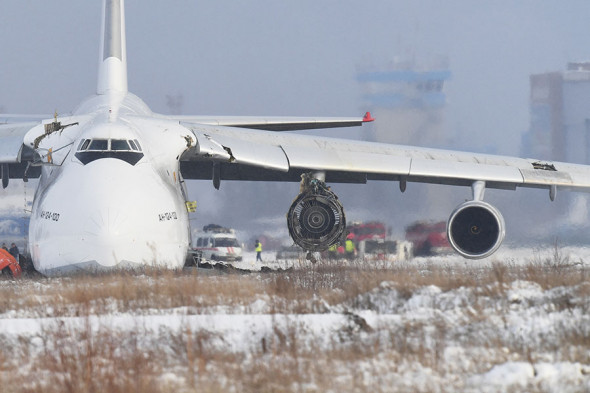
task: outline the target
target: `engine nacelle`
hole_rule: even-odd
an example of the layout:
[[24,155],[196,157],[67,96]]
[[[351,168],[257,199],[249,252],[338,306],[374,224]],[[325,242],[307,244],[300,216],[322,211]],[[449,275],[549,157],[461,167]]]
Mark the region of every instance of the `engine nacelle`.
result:
[[327,188],[316,188],[313,192],[310,190],[299,194],[292,204],[287,215],[287,222],[290,235],[295,243],[307,251],[321,251],[325,250],[342,239],[346,226],[344,210],[336,195]]
[[467,258],[477,259],[486,257],[494,253],[500,246],[504,238],[505,230],[504,219],[498,210],[488,203],[481,201],[469,201],[458,206],[450,216],[447,227],[447,236],[451,245],[458,253]]

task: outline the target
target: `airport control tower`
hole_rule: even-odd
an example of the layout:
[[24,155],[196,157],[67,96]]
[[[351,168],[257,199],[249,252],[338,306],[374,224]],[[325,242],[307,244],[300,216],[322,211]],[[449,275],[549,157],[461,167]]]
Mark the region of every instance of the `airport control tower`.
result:
[[444,130],[444,111],[446,104],[446,96],[443,90],[445,82],[449,80],[451,76],[446,59],[439,60],[431,67],[425,67],[417,66],[414,61],[399,61],[393,62],[383,67],[360,67],[357,76],[364,104],[373,114],[379,120],[373,128],[372,140],[386,143],[409,144],[432,147],[448,147],[448,138]]
[[[369,110],[376,120],[370,127],[365,139],[377,142],[440,148],[450,148],[452,137],[445,123],[446,97],[444,86],[451,76],[446,57],[429,63],[433,65],[417,65],[415,61],[394,61],[382,66],[369,66],[359,67],[356,75],[364,110]],[[396,183],[368,183],[362,190],[356,191],[359,206],[372,206],[372,214],[379,212],[379,218],[399,232],[406,226],[420,220],[446,220],[450,211],[454,208],[457,197],[453,197],[454,187],[430,186],[412,183],[402,197]]]

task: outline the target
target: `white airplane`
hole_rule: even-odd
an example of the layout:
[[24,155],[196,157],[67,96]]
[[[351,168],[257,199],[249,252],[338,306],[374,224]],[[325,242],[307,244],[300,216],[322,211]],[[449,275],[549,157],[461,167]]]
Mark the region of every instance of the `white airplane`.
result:
[[[331,182],[364,183],[369,180],[397,181],[404,192],[407,182],[434,183],[472,187],[473,200],[460,204],[450,216],[447,227],[449,241],[457,252],[467,258],[484,258],[496,251],[504,238],[504,221],[498,209],[483,201],[485,188],[515,189],[520,186],[546,189],[552,201],[558,189],[586,189],[590,187],[590,166],[375,143],[284,133],[279,131],[356,126],[372,120],[368,114],[363,118],[317,118],[169,116],[153,113],[141,99],[128,92],[124,7],[124,0],[104,0],[97,90],[95,95],[83,101],[72,116],[32,122],[0,125],[0,165],[3,188],[13,178],[40,178],[33,202],[29,234],[29,251],[36,270],[47,275],[79,270],[95,271],[143,266],[179,268],[185,264],[190,238],[187,198],[184,179],[210,179],[216,189],[222,180],[301,181],[301,190],[288,212],[287,225],[294,241],[308,251],[323,250],[341,240],[346,228],[344,210],[337,197],[325,184]],[[0,117],[13,120],[16,116],[7,114]]]

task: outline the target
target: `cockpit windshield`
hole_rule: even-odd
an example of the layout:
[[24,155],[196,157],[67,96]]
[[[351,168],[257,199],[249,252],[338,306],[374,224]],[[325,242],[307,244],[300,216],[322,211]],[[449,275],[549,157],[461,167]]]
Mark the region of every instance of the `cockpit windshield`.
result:
[[141,149],[138,140],[110,139],[83,139],[79,145],[78,151],[87,151],[85,150],[94,151],[141,151]]
[[140,145],[137,139],[133,140],[119,139],[82,139],[79,144],[77,153],[74,155],[85,165],[100,158],[113,158],[120,159],[134,166],[143,156]]
[[127,141],[125,140],[114,140],[114,139],[110,141],[111,143],[111,150],[131,150]]
[[98,151],[108,150],[108,140],[102,139],[95,139],[90,142],[90,143],[87,150]]

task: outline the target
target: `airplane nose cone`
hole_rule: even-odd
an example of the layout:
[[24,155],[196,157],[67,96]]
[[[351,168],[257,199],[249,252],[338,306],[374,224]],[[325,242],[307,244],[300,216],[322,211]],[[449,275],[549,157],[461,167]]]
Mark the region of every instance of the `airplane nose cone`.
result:
[[[76,166],[53,183],[52,189],[39,204],[38,210],[58,212],[59,221],[43,220],[36,226],[30,225],[36,232],[32,250],[37,269],[47,273],[53,269],[73,269],[98,270],[119,267],[139,267],[143,266],[182,267],[189,241],[188,219],[182,196],[173,185],[168,183],[148,166],[132,166],[120,160],[112,159],[101,159],[84,166]],[[76,195],[67,199],[68,203],[64,205],[65,195]]]

